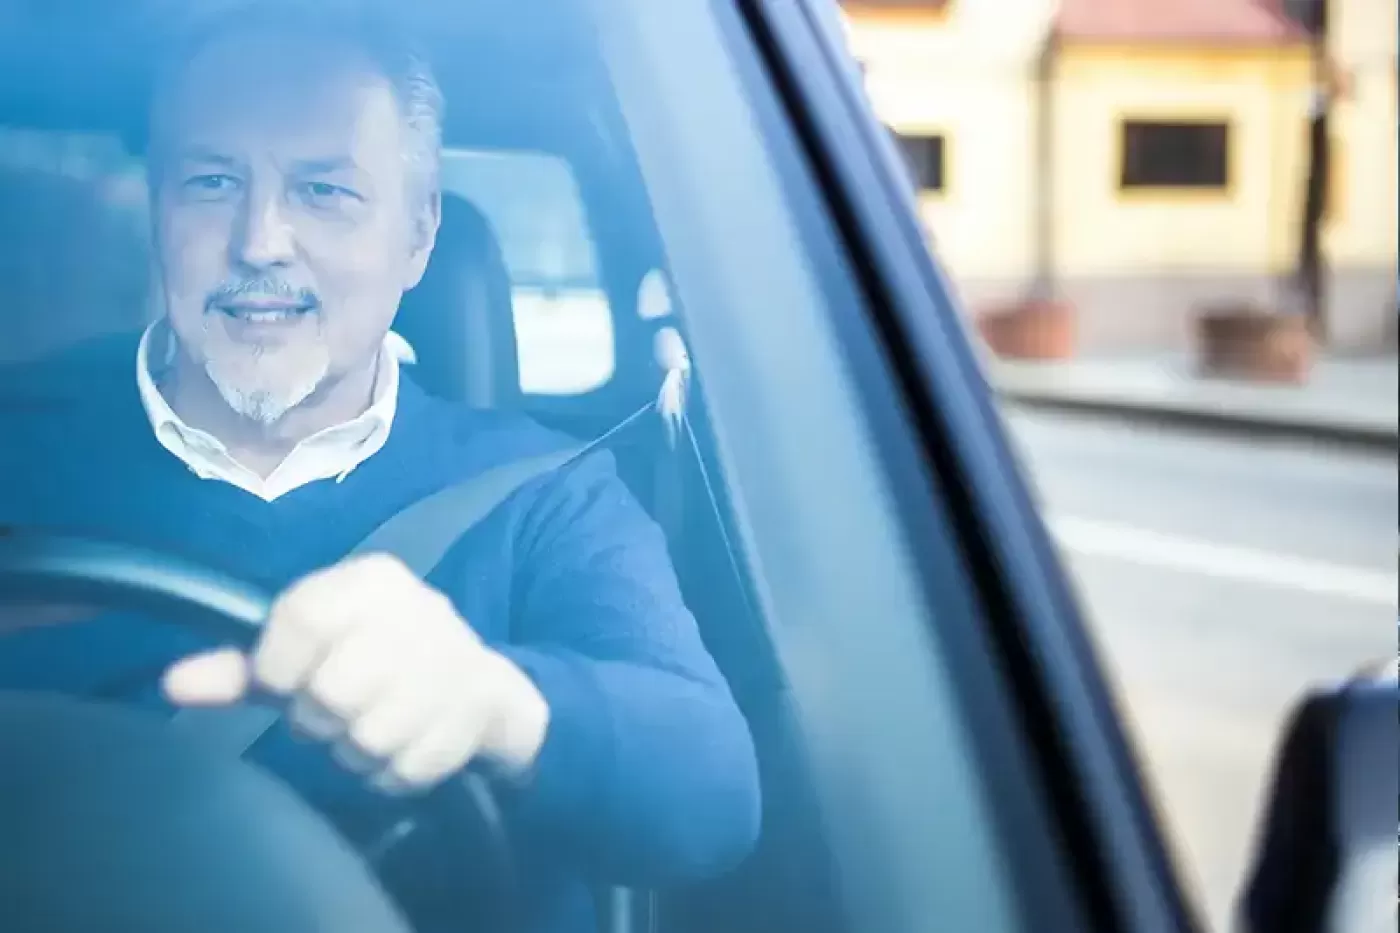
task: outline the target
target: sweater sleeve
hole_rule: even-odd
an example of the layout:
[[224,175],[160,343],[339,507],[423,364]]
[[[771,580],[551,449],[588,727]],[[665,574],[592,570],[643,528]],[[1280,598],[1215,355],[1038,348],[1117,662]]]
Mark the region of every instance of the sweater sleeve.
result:
[[515,820],[537,845],[566,858],[593,881],[648,887],[689,882],[720,874],[746,857],[758,835],[760,808],[756,758],[750,731],[682,600],[664,537],[617,476],[609,453],[591,455],[546,483],[525,509],[515,537],[518,557],[512,644],[499,648],[534,680],[549,704],[552,718],[532,775],[511,801]]

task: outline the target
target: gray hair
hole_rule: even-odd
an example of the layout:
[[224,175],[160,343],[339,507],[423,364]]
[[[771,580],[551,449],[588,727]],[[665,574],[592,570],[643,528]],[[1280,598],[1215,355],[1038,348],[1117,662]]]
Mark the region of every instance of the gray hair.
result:
[[207,45],[231,33],[261,30],[285,32],[304,32],[317,38],[344,41],[364,54],[391,86],[401,111],[406,132],[405,155],[414,197],[435,200],[440,190],[442,134],[445,106],[443,95],[428,59],[417,44],[386,17],[363,11],[346,13],[346,0],[236,0],[215,15],[192,22],[177,30],[177,39],[159,67],[152,101],[150,134],[154,137],[159,97],[178,80],[179,72]]
[[420,197],[435,198],[440,190],[442,155],[442,128],[445,106],[442,91],[425,57],[410,52],[399,76],[389,75],[402,110],[408,139],[405,156],[416,183],[416,192]]

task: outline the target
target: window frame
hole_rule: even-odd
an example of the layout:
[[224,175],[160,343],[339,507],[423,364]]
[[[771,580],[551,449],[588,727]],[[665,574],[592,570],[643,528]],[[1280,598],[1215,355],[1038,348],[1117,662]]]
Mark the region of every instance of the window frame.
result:
[[[1113,186],[1117,196],[1122,199],[1177,199],[1229,201],[1233,199],[1237,177],[1236,163],[1238,150],[1236,122],[1233,115],[1201,113],[1185,114],[1146,114],[1126,113],[1116,119]],[[1128,177],[1129,132],[1135,126],[1162,128],[1218,128],[1223,131],[1222,180],[1220,184],[1176,184],[1164,182],[1130,183]]]
[[[940,129],[897,129],[891,128],[890,132],[894,135],[896,144],[909,167],[910,175],[917,193],[921,200],[942,200],[948,197],[951,189],[950,174],[950,148],[949,133]],[[932,186],[926,184],[919,166],[912,157],[910,145],[936,142],[935,151],[937,155],[938,185]]]

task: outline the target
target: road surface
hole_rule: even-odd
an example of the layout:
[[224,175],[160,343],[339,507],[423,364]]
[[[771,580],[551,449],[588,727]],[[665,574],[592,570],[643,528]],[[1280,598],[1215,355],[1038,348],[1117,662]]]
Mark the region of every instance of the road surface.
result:
[[1286,442],[1187,433],[1077,416],[1008,409],[1007,422],[1073,577],[1137,741],[1183,873],[1216,930],[1227,930],[1233,899],[1246,866],[1275,740],[1290,704],[1308,684],[1333,680],[1396,651],[1397,587],[1397,460]]

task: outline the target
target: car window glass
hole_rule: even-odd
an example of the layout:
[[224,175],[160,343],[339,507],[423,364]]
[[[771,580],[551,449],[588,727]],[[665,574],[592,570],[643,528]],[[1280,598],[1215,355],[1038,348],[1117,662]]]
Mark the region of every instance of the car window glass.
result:
[[941,175],[919,179],[916,211],[984,353],[987,376],[1113,679],[1183,870],[1214,929],[1231,929],[1237,893],[1250,857],[1282,723],[1310,685],[1339,682],[1394,655],[1396,610],[1397,238],[1396,5],[1299,0],[1274,7],[1223,0],[1198,8],[1162,3],[1163,17],[1122,15],[1128,3],[1021,4],[1013,26],[986,3],[843,4],[850,53],[861,62],[874,117],[904,136],[938,137]]
[[129,156],[120,141],[111,135],[55,132],[6,125],[0,119],[0,235],[6,246],[0,253],[0,279],[5,282],[12,308],[26,308],[28,313],[7,315],[3,322],[4,339],[0,340],[0,362],[34,358],[85,338],[141,326],[152,314],[147,298],[147,225],[145,180],[141,162]]
[[[180,243],[154,237],[140,158],[95,126],[130,122],[137,101],[105,97],[110,83],[89,75],[83,47],[39,15],[35,34],[61,46],[71,85],[31,80],[38,101],[6,111],[16,94],[0,53],[0,124],[17,123],[2,165],[17,179],[0,205],[0,254],[29,292],[0,304],[0,362],[32,361],[109,332],[130,336],[177,312],[153,302],[152,276],[181,282],[151,259],[194,265],[201,288],[182,295],[190,340],[243,333],[231,376],[208,349],[182,356],[170,325],[145,330],[149,383],[133,379],[134,344],[14,372],[62,379],[0,388],[0,428],[27,441],[0,446],[0,524],[42,531],[71,528],[178,557],[276,592],[340,560],[403,509],[576,441],[609,451],[506,489],[450,556],[465,563],[430,578],[487,646],[575,670],[597,716],[579,727],[612,743],[587,761],[602,768],[633,741],[673,732],[670,703],[632,707],[655,680],[735,714],[723,745],[755,744],[769,815],[752,861],[691,854],[692,824],[656,867],[635,806],[668,802],[664,794],[622,794],[613,808],[572,801],[579,825],[616,820],[627,845],[643,837],[641,864],[617,871],[609,839],[549,837],[522,861],[548,882],[562,858],[579,905],[590,903],[597,885],[644,880],[669,896],[710,898],[724,929],[762,928],[765,915],[837,923],[825,897],[849,907],[854,931],[876,933],[937,923],[967,930],[1035,930],[1042,894],[1023,902],[1021,866],[1034,862],[1045,901],[1070,901],[1051,825],[988,650],[956,532],[932,504],[916,437],[867,316],[866,298],[821,186],[736,8],[703,0],[551,0],[553,17],[518,4],[431,4],[448,113],[441,186],[480,214],[503,261],[516,350],[480,338],[435,359],[449,370],[431,399],[405,381],[385,406],[386,358],[365,353],[357,415],[244,464],[242,448],[157,406],[180,365],[245,422],[273,425],[327,387],[338,321],[319,322],[273,410],[265,356],[282,345],[261,331],[404,287],[404,268],[387,284],[369,274],[400,249],[354,250],[359,232],[414,231],[414,223],[377,225],[367,197],[336,180],[258,188],[224,164],[171,182]],[[91,630],[31,626],[0,644],[0,688],[91,690],[158,703],[162,639],[104,616]],[[487,383],[514,352],[523,393],[598,403],[558,409],[560,436],[524,417],[536,407]],[[691,399],[695,421],[651,414],[663,375],[657,356],[675,377],[694,359],[696,380],[670,379],[670,400]],[[451,342],[472,304],[446,302],[428,317]],[[115,19],[106,68],[143,65]],[[444,537],[446,508],[406,535],[412,547]],[[471,281],[454,292],[501,307],[492,282]],[[405,362],[430,356],[432,335],[393,349]],[[485,413],[457,404],[459,386],[492,398]],[[326,754],[327,781],[368,793]],[[909,508],[928,514],[918,546],[902,523]],[[50,664],[60,643],[81,646],[73,669]],[[635,714],[639,735],[611,736],[618,711]],[[294,283],[265,272],[305,266],[315,269]],[[594,687],[592,675],[621,674],[615,694]],[[704,886],[738,869],[738,891]],[[284,161],[247,157],[278,180]],[[23,124],[37,111],[64,132]],[[61,460],[29,459],[31,443]],[[668,779],[688,770],[659,760]]]
[[607,383],[615,370],[612,308],[600,280],[593,242],[577,187],[568,165],[556,157],[535,153],[452,150],[444,153],[443,190],[466,197],[486,214],[498,235],[512,279],[515,326],[519,350],[521,388],[528,394],[563,396],[584,394]]

